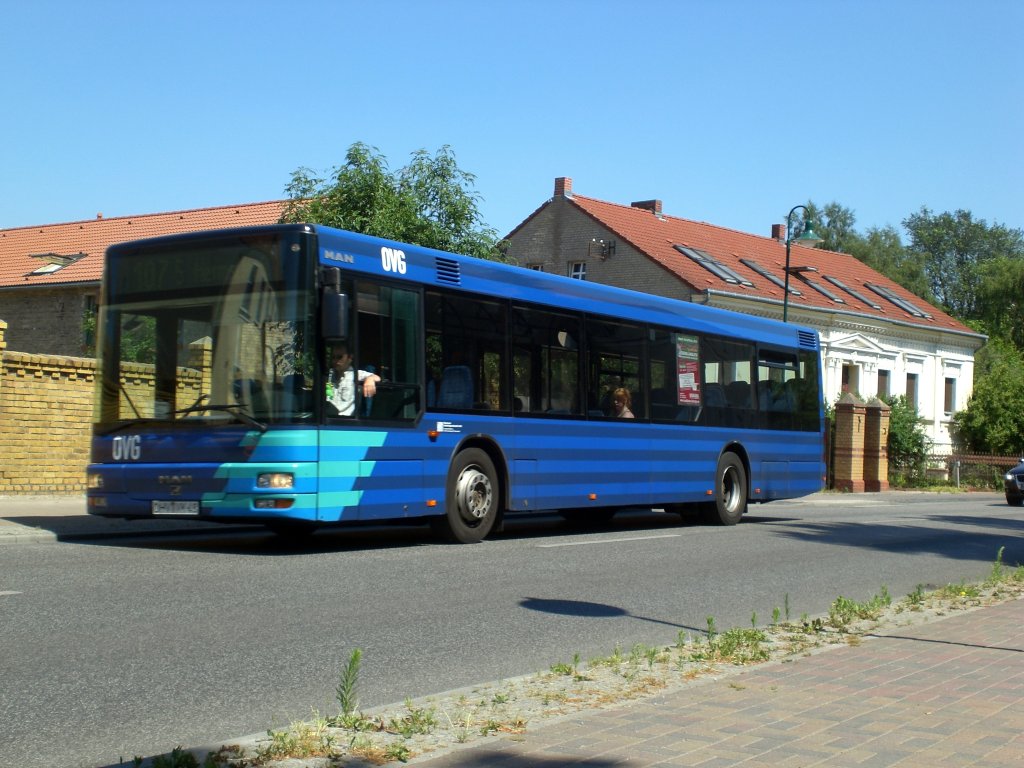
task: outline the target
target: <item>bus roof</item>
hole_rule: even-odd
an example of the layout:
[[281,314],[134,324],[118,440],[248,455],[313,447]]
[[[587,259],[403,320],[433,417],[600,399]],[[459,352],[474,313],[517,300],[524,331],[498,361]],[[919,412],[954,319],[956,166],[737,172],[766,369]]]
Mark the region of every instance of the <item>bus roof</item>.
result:
[[[542,272],[504,263],[479,259],[317,225],[312,228],[318,234],[320,263],[349,270],[410,279],[423,284],[554,306],[562,309],[594,313],[623,319],[684,328],[698,332],[737,337],[787,347],[818,349],[818,333],[812,329],[765,318]],[[390,255],[383,252],[384,248],[391,248]]]

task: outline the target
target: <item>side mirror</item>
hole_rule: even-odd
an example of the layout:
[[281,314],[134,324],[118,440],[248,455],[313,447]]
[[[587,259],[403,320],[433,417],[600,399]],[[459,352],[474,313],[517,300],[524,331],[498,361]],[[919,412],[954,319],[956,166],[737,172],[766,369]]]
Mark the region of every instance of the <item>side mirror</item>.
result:
[[340,290],[340,271],[336,268],[328,268],[323,271],[323,277],[321,293],[321,334],[324,339],[344,339],[348,337],[349,297]]
[[332,292],[328,289],[323,292],[321,312],[321,327],[322,337],[326,339],[348,339],[349,297],[345,294]]

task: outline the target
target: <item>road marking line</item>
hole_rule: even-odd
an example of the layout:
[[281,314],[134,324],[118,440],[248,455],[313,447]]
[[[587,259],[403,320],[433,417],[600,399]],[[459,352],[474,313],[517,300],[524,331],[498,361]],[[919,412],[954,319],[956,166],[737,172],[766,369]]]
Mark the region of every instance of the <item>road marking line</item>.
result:
[[14,591],[0,591],[0,597],[7,596],[11,596],[18,595],[22,594],[22,592]]
[[537,548],[550,548],[574,546],[603,544],[636,541],[643,541],[648,540],[680,537],[681,534],[665,534],[661,535],[638,537],[629,537],[610,539],[606,539],[595,541],[583,541],[559,543],[547,544],[539,544]]

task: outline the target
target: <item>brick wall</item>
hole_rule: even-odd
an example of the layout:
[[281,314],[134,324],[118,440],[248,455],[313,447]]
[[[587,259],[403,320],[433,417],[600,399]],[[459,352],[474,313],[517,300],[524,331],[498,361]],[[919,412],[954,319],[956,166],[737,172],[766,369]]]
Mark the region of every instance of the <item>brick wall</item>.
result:
[[0,319],[0,456],[0,494],[70,494],[83,492],[91,432],[96,367],[94,359],[7,351],[7,323]]
[[6,339],[10,347],[19,351],[53,355],[81,356],[85,351],[85,337],[83,329],[83,320],[87,307],[95,305],[96,290],[76,288],[37,289],[13,292],[7,291],[0,293],[0,317],[7,321]]
[[[0,494],[77,494],[85,491],[85,473],[89,458],[94,411],[96,360],[89,358],[8,351],[6,322],[0,319],[0,457]],[[178,368],[178,401],[188,403],[195,402],[201,392],[210,392],[210,383],[202,374],[211,367],[210,341],[206,338],[192,345],[190,364],[195,368]],[[123,363],[121,385],[144,416],[152,416],[153,410],[154,366],[140,363]],[[124,412],[122,416],[129,417],[135,414]]]
[[564,276],[568,275],[570,262],[586,262],[586,281],[623,287],[679,300],[690,301],[692,297],[688,288],[681,280],[669,277],[665,269],[610,232],[563,198],[557,197],[520,227],[511,239],[508,254],[520,267],[541,266],[544,272]]

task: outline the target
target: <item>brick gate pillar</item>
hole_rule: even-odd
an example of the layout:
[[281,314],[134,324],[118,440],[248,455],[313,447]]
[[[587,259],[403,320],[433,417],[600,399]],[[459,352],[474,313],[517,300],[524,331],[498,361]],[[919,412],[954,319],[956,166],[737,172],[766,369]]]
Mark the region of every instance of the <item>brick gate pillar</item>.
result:
[[861,492],[865,491],[864,475],[864,451],[865,405],[851,393],[847,392],[842,395],[835,408],[836,422],[834,454],[835,458],[834,475],[834,486],[838,491]]
[[864,467],[864,476],[865,490],[869,492],[885,491],[889,489],[888,476],[887,441],[889,431],[890,407],[876,397],[869,399],[865,406]]

